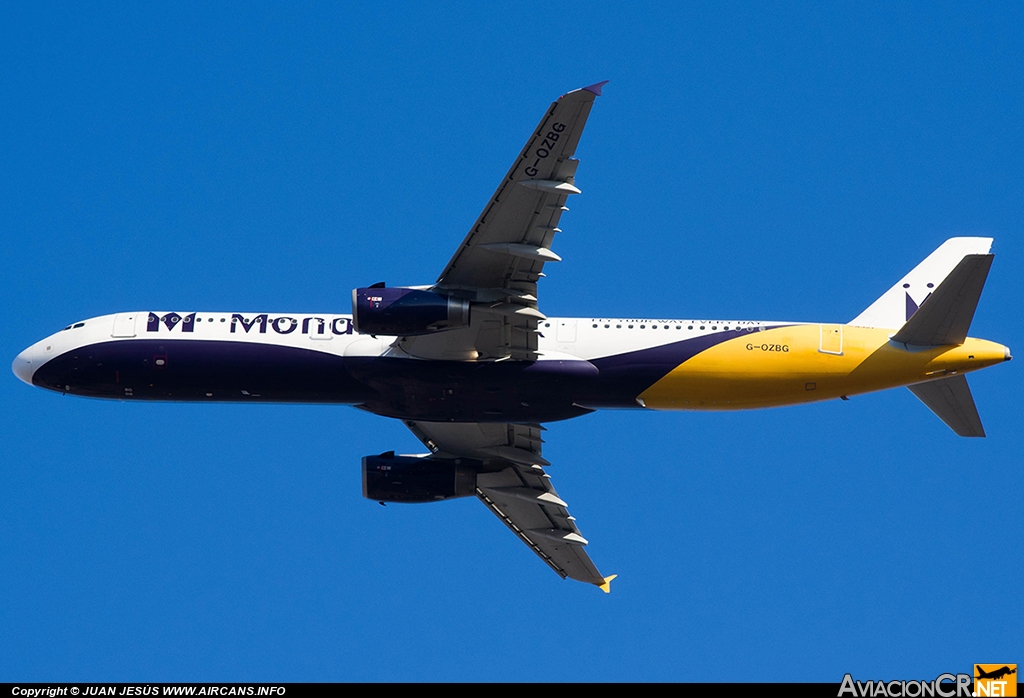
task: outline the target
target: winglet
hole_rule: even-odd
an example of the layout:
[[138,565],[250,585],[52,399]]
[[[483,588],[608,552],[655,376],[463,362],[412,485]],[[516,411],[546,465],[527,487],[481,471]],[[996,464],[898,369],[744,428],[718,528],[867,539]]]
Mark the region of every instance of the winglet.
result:
[[603,86],[610,81],[606,80],[595,84],[581,88],[582,89],[593,93],[597,96],[601,96]]
[[603,584],[598,585],[601,590],[605,593],[610,593],[610,582],[615,579],[618,575],[612,575],[604,578]]

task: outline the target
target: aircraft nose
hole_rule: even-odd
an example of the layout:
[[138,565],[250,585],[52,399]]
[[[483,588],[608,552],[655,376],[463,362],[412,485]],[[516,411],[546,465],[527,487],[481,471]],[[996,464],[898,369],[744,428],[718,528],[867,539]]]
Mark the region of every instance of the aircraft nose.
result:
[[12,364],[12,369],[14,373],[19,379],[32,386],[32,377],[36,370],[42,362],[40,356],[30,347],[19,354],[14,360]]

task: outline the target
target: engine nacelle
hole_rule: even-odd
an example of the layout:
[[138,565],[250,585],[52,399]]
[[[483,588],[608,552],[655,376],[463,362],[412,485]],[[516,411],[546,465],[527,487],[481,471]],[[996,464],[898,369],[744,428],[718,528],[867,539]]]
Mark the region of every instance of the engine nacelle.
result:
[[472,462],[461,458],[459,462],[449,459],[435,459],[428,455],[420,456],[402,456],[390,452],[375,456],[367,456],[362,459],[363,469],[363,496],[376,501],[402,503],[419,503],[475,495],[477,470],[472,466]]
[[355,288],[352,293],[353,317],[353,327],[357,333],[377,335],[419,335],[469,325],[469,301],[451,297],[425,290],[397,287]]

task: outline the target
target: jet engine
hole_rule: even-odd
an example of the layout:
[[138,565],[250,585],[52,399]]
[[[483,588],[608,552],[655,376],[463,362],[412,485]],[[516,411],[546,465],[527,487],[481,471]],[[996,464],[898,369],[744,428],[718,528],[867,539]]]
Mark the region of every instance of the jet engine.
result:
[[421,335],[447,329],[468,326],[470,301],[450,297],[431,291],[419,289],[396,287],[371,286],[367,288],[357,288],[352,291],[353,327],[357,333],[377,335]]
[[395,455],[393,451],[375,456],[367,456],[362,459],[363,471],[363,496],[369,499],[382,502],[409,503],[420,503],[473,495],[476,489],[476,468],[472,467],[472,462],[462,459],[437,459],[427,455]]

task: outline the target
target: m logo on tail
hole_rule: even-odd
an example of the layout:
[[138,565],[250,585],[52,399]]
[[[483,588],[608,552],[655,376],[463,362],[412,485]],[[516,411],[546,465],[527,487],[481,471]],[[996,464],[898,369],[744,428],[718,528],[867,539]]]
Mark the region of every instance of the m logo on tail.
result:
[[[910,320],[911,318],[917,311],[920,306],[913,299],[908,291],[906,294],[906,302],[905,306],[906,312],[906,316],[905,320]],[[922,301],[922,305],[931,294],[930,290]],[[935,285],[929,282],[928,287],[931,288]]]

